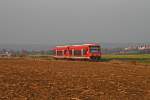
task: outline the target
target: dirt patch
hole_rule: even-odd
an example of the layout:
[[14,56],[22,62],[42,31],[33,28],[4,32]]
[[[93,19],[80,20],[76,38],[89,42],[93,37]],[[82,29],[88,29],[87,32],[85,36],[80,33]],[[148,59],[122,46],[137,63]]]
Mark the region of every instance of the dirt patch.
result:
[[106,62],[83,62],[61,61],[50,61],[46,60],[26,59],[0,59],[0,100],[150,100],[150,66],[145,66],[134,62],[130,63],[122,62],[118,61]]

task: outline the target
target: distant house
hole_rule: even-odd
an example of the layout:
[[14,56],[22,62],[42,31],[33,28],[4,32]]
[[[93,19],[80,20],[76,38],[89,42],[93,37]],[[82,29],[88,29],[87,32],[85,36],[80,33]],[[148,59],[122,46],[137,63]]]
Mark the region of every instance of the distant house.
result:
[[3,53],[0,53],[0,57],[10,57],[11,55],[11,53],[7,52]]
[[141,45],[137,47],[139,48],[137,49],[141,50],[145,50],[150,49],[150,45]]
[[150,44],[142,44],[140,45],[130,46],[126,48],[125,47],[125,51],[129,52],[136,51],[138,53],[150,53]]

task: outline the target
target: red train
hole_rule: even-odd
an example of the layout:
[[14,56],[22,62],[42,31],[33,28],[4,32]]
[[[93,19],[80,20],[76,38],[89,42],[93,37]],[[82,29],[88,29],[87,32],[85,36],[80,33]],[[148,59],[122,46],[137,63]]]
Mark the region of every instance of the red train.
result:
[[56,46],[53,50],[54,54],[53,52],[53,57],[56,59],[70,59],[74,60],[72,59],[85,60],[95,60],[93,61],[97,60],[96,61],[100,59],[101,57],[101,49],[100,45],[96,44],[92,43],[94,44],[90,44],[74,45],[58,46]]

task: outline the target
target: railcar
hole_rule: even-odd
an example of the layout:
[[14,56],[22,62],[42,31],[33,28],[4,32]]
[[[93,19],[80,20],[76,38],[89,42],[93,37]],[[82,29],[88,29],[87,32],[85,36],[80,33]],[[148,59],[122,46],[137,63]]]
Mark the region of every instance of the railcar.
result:
[[100,60],[101,56],[101,46],[98,44],[94,44],[94,43],[92,44],[86,44],[76,45],[72,45],[56,46],[53,50],[53,57],[56,59],[67,59],[78,60],[76,59],[81,60],[89,60],[96,61]]

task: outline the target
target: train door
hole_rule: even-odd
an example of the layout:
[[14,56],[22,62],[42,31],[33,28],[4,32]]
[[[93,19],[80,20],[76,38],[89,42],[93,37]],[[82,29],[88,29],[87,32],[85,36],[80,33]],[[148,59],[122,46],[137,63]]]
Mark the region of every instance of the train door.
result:
[[89,48],[85,47],[81,50],[82,54],[83,57],[87,56],[88,49]]

